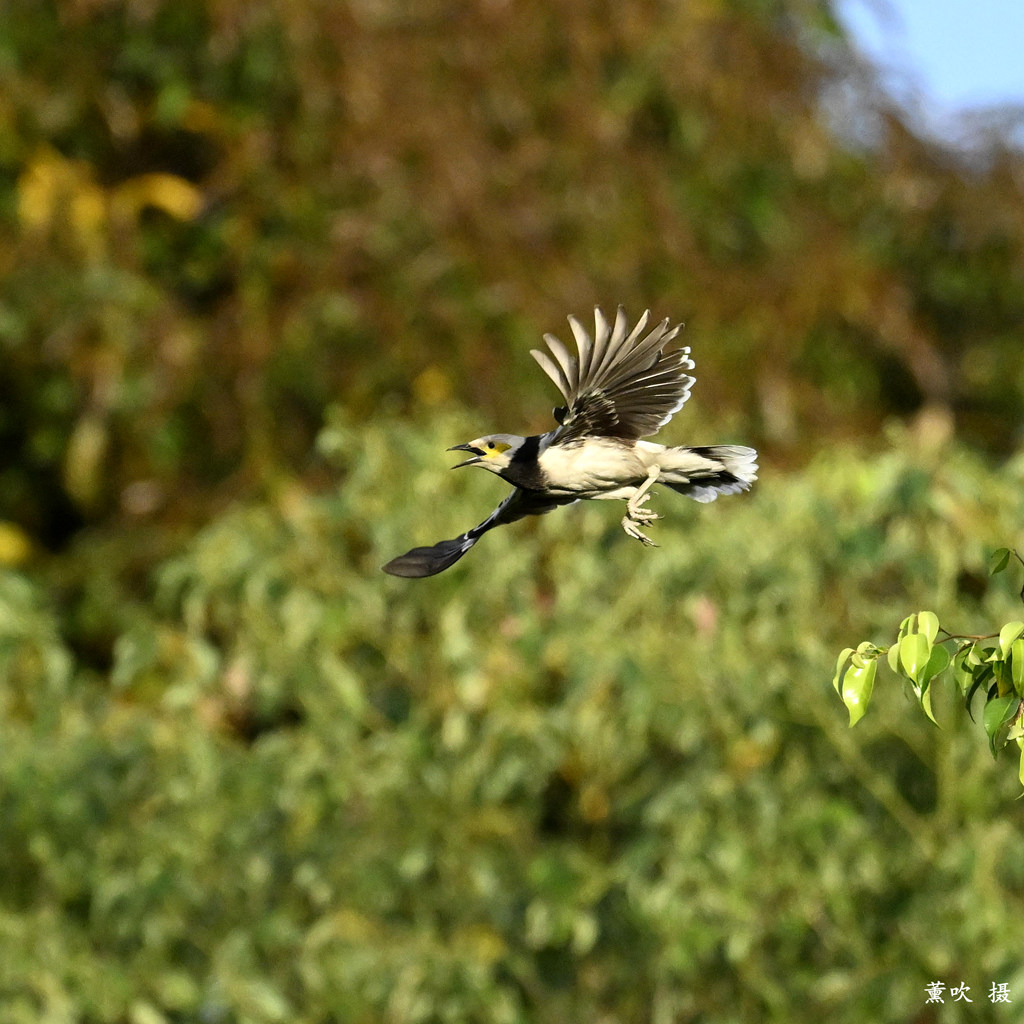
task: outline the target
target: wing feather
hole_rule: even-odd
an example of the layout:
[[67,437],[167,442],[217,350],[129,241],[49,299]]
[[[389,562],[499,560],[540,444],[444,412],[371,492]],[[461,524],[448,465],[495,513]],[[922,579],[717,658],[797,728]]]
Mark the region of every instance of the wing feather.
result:
[[595,330],[592,344],[588,335],[584,331],[586,355],[584,358],[584,350],[580,350],[580,373],[581,379],[586,379],[596,364],[600,354],[606,349],[612,330],[599,307],[595,307]]
[[624,351],[615,366],[615,380],[624,379],[641,373],[656,364],[666,342],[671,339],[667,336],[668,318],[657,326],[643,339],[635,343],[628,352]]
[[574,386],[578,387],[579,381],[585,376],[590,363],[593,347],[593,342],[586,330],[574,317],[570,317],[569,322],[575,340],[578,353],[578,359],[574,364],[575,372],[575,379],[570,378]]
[[553,356],[559,364],[570,389],[574,389],[578,386],[579,378],[578,364],[575,358],[569,352],[568,348],[557,338],[550,334],[545,334],[544,339]]
[[[560,364],[556,362],[546,353],[541,350],[531,350],[531,354],[549,377],[557,386],[567,402],[571,400],[571,396],[574,390]],[[558,341],[546,335],[545,339],[550,346],[552,340]]]
[[[630,344],[633,337],[633,332],[627,333],[628,322],[624,309],[620,306],[617,313],[615,326],[610,339],[602,352],[602,357],[600,361],[595,361],[587,378],[592,386],[599,386],[607,373],[624,347]],[[646,324],[649,314],[645,314],[633,331],[641,331]]]
[[625,336],[627,324],[626,316],[623,308],[619,305],[614,325],[609,332],[607,323],[602,314],[600,319],[604,326],[603,331],[598,324],[599,309],[595,307],[595,322],[596,328],[593,355],[586,374],[588,379],[594,379],[601,371],[609,351],[614,351],[621,343]]
[[654,433],[680,409],[689,396],[694,378],[684,371],[694,369],[688,346],[665,353],[664,347],[677,337],[683,325],[670,326],[667,318],[647,332],[650,315],[648,310],[627,333],[628,318],[620,305],[612,328],[599,308],[595,308],[595,328],[593,338],[574,316],[568,318],[579,356],[574,358],[563,343],[548,333],[544,338],[555,359],[535,350],[533,355],[561,392],[568,407],[555,441],[562,443],[585,436],[611,436],[631,440]]

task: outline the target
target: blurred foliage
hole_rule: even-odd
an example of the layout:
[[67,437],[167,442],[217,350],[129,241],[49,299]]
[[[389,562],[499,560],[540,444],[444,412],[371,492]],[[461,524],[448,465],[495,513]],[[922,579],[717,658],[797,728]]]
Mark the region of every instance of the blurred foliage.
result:
[[302,465],[329,401],[340,398],[361,416],[461,395],[502,422],[543,426],[536,413],[552,400],[527,355],[528,343],[597,302],[689,319],[706,407],[747,419],[748,434],[800,463],[809,430],[845,434],[873,424],[880,413],[944,408],[970,439],[1005,453],[1019,440],[1024,380],[1024,189],[1020,154],[996,143],[968,160],[912,134],[851,55],[829,0],[634,0],[614,8],[599,0],[504,4],[201,0],[13,0],[0,6],[0,351],[0,515],[57,549],[87,523],[193,514],[213,496],[263,485],[285,464]]
[[[1024,419],[1024,178],[1020,154],[998,140],[959,154],[915,134],[852,55],[829,0],[554,0],[533,4],[439,0],[10,0],[0,5],[0,949],[0,1018],[12,1024],[299,1024],[432,1022],[958,1020],[923,1008],[928,982],[1007,983],[1024,998],[1016,783],[935,685],[936,730],[890,692],[852,737],[826,693],[834,652],[852,635],[877,635],[909,606],[978,632],[1018,615],[1007,579],[985,575],[994,548],[1017,543],[1023,508],[1018,448]],[[752,495],[700,509],[662,494],[658,552],[624,541],[613,508],[580,507],[490,534],[458,570],[419,585],[382,577],[377,566],[411,545],[454,535],[482,518],[502,491],[494,480],[446,472],[439,451],[488,429],[544,430],[553,398],[527,349],[569,313],[619,303],[689,320],[700,383],[675,441],[757,443],[764,474]],[[971,1020],[1008,1019],[976,998]]]
[[[484,514],[504,486],[487,476],[443,473],[439,451],[471,428],[467,416],[440,416],[433,433],[395,417],[363,425],[338,406],[319,444],[341,477],[336,493],[319,497],[292,483],[269,501],[229,508],[157,569],[152,603],[131,612],[108,677],[72,666],[38,588],[10,571],[3,584],[29,653],[1,662],[6,699],[0,741],[5,872],[0,876],[1,1000],[11,1024],[63,1021],[472,1021],[912,1019],[925,1004],[924,986],[935,979],[1023,989],[1016,773],[996,770],[947,689],[933,694],[938,731],[891,692],[876,692],[877,711],[851,735],[826,697],[825,667],[843,633],[882,628],[897,602],[924,600],[968,627],[1011,616],[1019,597],[986,569],[997,539],[1018,528],[1024,509],[1021,466],[998,471],[959,447],[928,448],[899,430],[871,457],[837,447],[788,480],[769,475],[750,495],[702,507],[662,493],[657,551],[623,539],[616,509],[593,502],[493,533],[450,574],[416,583],[382,577],[378,564],[413,542],[453,535]],[[45,698],[27,685],[25,657],[50,667]],[[977,999],[971,1019],[1006,1020]],[[101,585],[82,601],[109,599]]]

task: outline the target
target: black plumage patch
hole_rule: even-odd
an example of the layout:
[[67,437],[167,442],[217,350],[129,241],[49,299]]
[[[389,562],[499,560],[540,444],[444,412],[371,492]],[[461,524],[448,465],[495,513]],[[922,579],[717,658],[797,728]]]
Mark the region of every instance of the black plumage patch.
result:
[[523,489],[537,491],[545,489],[546,480],[538,460],[541,435],[534,435],[525,438],[523,443],[511,457],[509,466],[500,473],[505,480]]

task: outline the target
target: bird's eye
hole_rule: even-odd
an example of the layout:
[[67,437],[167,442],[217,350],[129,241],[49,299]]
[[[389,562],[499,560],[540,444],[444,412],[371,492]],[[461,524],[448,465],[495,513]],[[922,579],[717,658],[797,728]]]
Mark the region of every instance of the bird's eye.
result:
[[487,444],[488,449],[493,449],[494,447],[494,442],[490,440]]

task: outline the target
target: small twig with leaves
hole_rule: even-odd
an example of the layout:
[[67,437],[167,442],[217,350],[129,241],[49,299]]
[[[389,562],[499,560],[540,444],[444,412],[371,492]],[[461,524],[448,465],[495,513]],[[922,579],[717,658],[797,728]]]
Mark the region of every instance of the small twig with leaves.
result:
[[[1024,786],[1024,621],[1007,621],[997,633],[982,635],[953,634],[940,626],[937,616],[932,611],[922,611],[904,618],[895,642],[886,649],[866,641],[854,648],[845,648],[838,657],[833,684],[849,710],[851,727],[863,717],[872,695],[879,660],[885,657],[891,670],[907,679],[924,713],[935,724],[931,703],[932,681],[949,669],[973,718],[971,704],[979,690],[987,694],[982,719],[994,757],[1008,742],[1015,741],[1022,750],[1019,777]],[[989,572],[994,575],[1005,570],[1012,555],[1024,567],[1024,561],[1015,549],[1001,548],[992,555]],[[1024,586],[1020,597],[1024,603]]]

